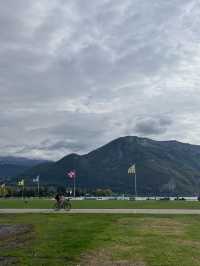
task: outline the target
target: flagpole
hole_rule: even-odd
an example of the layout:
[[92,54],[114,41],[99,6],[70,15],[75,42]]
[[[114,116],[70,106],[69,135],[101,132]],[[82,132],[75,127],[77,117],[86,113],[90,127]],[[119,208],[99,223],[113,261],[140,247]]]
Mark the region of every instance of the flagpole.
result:
[[135,176],[134,174],[135,178],[135,197],[137,197],[137,180],[136,169],[135,171]]
[[22,201],[24,198],[24,186],[23,184],[22,191]]
[[40,197],[40,184],[38,179],[38,197]]
[[75,182],[76,176],[74,176],[74,177],[74,199],[76,196],[75,188],[76,186]]
[[133,187],[133,194],[136,198],[137,194],[137,181],[136,168],[136,164],[133,164],[132,166],[128,168],[128,174],[132,175],[133,177],[132,183]]

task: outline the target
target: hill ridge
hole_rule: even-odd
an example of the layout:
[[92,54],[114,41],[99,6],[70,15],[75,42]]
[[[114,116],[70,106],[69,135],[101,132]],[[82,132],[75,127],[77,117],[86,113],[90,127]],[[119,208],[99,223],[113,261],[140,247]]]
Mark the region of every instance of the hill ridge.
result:
[[[169,193],[172,194],[180,193],[184,194],[195,194],[199,193],[200,181],[200,146],[176,141],[157,141],[146,138],[142,138],[135,136],[124,136],[116,139],[84,155],[72,154],[65,156],[56,162],[47,167],[40,165],[41,182],[45,184],[52,183],[59,185],[71,186],[71,181],[66,178],[66,172],[72,169],[76,169],[78,174],[77,183],[78,187],[85,188],[110,188],[114,191],[127,192],[131,193],[133,190],[133,182],[132,177],[128,176],[127,170],[131,163],[137,163],[138,183],[138,190],[139,194]],[[34,177],[38,172],[37,166],[24,173],[24,176]]]

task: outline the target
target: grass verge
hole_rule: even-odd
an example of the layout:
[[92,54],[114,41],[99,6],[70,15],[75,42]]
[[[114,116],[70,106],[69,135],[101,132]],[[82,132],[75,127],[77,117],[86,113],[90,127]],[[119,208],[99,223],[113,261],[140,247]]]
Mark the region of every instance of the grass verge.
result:
[[[200,221],[200,216],[151,215],[134,215],[76,214],[60,215],[54,214],[20,214],[16,215],[0,215],[0,229],[3,225],[12,228],[12,233],[0,238],[0,261],[1,265],[25,265],[50,265],[54,266],[58,265],[105,266],[111,265],[134,266],[200,266],[200,231],[199,227]],[[18,229],[14,233],[12,225]],[[27,230],[20,230],[21,227]]]
[[[72,208],[79,209],[102,209],[100,208],[114,209],[118,208],[125,209],[125,208],[129,209],[134,208],[139,209],[137,208],[146,209],[200,209],[200,202],[186,201],[166,201],[162,200],[154,201],[155,200],[143,201],[109,200],[83,200],[79,201],[72,201]],[[0,208],[39,208],[43,209],[48,208],[53,208],[54,204],[54,200],[36,199],[28,199],[24,200],[18,199],[0,199]]]

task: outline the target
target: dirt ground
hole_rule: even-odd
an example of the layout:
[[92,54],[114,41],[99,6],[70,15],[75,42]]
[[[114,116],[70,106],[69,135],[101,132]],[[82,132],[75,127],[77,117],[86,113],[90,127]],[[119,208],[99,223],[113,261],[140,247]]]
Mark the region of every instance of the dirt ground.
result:
[[[16,224],[17,225],[1,224],[0,227],[0,253],[1,255],[1,250],[8,250],[8,251],[13,248],[19,247],[25,245],[27,241],[29,241],[32,237],[33,228],[32,225]],[[0,254],[0,265],[3,266],[18,265],[18,259],[15,257],[1,256]]]

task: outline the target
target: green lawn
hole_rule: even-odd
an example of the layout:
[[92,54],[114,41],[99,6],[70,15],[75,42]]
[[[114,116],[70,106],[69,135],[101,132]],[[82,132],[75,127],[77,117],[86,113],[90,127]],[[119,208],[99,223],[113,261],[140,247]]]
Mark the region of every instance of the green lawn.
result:
[[73,214],[19,214],[17,215],[0,215],[0,229],[3,224],[11,225],[15,224],[22,225],[29,225],[30,230],[25,233],[20,233],[6,237],[0,237],[0,265],[31,265],[68,266],[72,265],[91,266],[121,265],[138,266],[200,266],[200,216],[168,215],[110,215],[100,214],[96,215],[92,214]]
[[[155,200],[140,201],[106,200],[107,201],[99,200],[84,200],[80,201],[72,201],[72,208],[123,208],[135,208],[152,209],[150,208],[157,209],[177,209],[175,208],[184,209],[200,209],[200,202],[180,201],[166,201],[162,200],[154,201]],[[38,199],[28,200],[24,201],[20,199],[18,200],[6,199],[8,200],[1,199],[0,202],[0,208],[52,208],[54,204],[54,200],[50,200]]]

